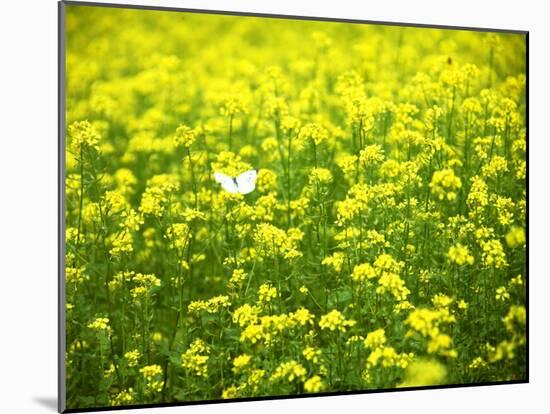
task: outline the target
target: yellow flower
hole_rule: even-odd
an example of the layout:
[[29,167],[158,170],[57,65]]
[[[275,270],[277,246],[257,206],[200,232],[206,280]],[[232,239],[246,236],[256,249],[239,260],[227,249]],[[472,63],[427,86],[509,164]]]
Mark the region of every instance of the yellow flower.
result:
[[136,349],[135,350],[129,351],[124,354],[124,357],[127,361],[128,366],[131,367],[135,367],[138,363],[141,356],[140,352]]
[[222,398],[225,399],[230,399],[237,398],[239,395],[239,388],[235,386],[231,386],[223,390],[222,394]]
[[446,351],[452,347],[452,340],[450,336],[446,334],[438,334],[433,336],[428,343],[427,352],[430,353],[439,353],[443,355],[452,356],[457,355],[453,352],[450,353]]
[[359,156],[360,161],[363,165],[368,166],[375,164],[381,163],[384,159],[384,152],[381,146],[377,144],[373,144],[375,145],[370,145],[361,150]]
[[160,279],[153,274],[145,274],[137,273],[131,278],[135,286],[130,292],[133,298],[138,298],[144,295],[151,293],[153,289],[159,287],[161,283]]
[[196,339],[189,347],[186,352],[182,354],[182,365],[184,369],[193,374],[200,377],[206,377],[208,373],[208,362],[210,350],[210,347],[205,344],[201,339]]
[[233,271],[230,279],[228,285],[234,287],[234,286],[238,286],[240,285],[246,280],[247,274],[243,269],[234,269]]
[[[456,318],[452,315],[446,306],[441,306],[433,310],[425,308],[416,309],[411,312],[405,322],[415,331],[428,339],[427,348],[427,353],[433,353],[451,358],[455,358],[457,354],[456,350],[452,349],[452,338],[442,331],[443,325],[455,322]],[[410,337],[413,331],[411,331],[405,335]]]
[[468,365],[468,369],[473,370],[473,369],[477,369],[483,367],[487,365],[483,358],[478,356],[479,357],[474,358],[470,364]]
[[262,193],[267,193],[273,191],[277,189],[277,175],[274,171],[267,169],[260,169],[257,176],[256,183],[256,188]]
[[496,294],[495,296],[496,300],[501,301],[505,301],[509,299],[510,299],[510,295],[506,288],[507,287],[501,286],[496,289]]
[[243,354],[234,358],[233,363],[233,372],[237,373],[242,372],[244,368],[248,366],[251,360],[251,359],[250,355],[244,354]]
[[294,234],[291,228],[287,232],[270,224],[262,223],[256,226],[253,236],[255,242],[258,248],[258,253],[262,256],[269,257],[282,256],[288,259],[293,259],[302,255],[297,249],[299,238],[295,237],[298,233]]
[[357,169],[357,163],[358,159],[356,155],[351,155],[347,154],[339,157],[336,161],[337,164],[348,179],[350,179],[355,176]]
[[67,267],[65,270],[66,281],[68,285],[69,283],[78,284],[79,284],[90,279],[89,278],[84,272],[84,268],[79,268]]
[[494,156],[489,163],[484,165],[482,168],[482,175],[486,177],[495,177],[500,174],[508,171],[508,163],[504,157],[498,156]]
[[510,285],[513,286],[523,286],[524,284],[524,282],[521,274],[516,275],[518,276],[512,278],[510,281]]
[[507,315],[502,319],[506,327],[507,331],[513,333],[519,330],[524,328],[526,324],[526,309],[524,306],[512,305],[509,310]]
[[258,292],[258,302],[260,305],[264,305],[270,302],[277,297],[277,289],[270,284],[268,283],[264,283],[259,287]]
[[140,227],[144,222],[142,216],[138,214],[135,210],[131,209],[128,211],[123,212],[121,216],[123,220],[120,224],[120,227],[124,228],[127,231],[139,231]]
[[432,299],[432,303],[436,309],[443,308],[447,308],[453,301],[453,299],[446,295],[440,293],[435,295]]
[[149,380],[156,376],[162,375],[162,369],[160,365],[150,365],[142,368],[138,371],[144,376],[145,379]]
[[482,251],[482,263],[488,267],[494,267],[500,269],[508,266],[506,256],[502,245],[499,240],[493,239],[481,243]]
[[308,347],[305,347],[302,353],[306,360],[311,361],[314,363],[318,363],[319,362],[319,358],[322,352],[321,350],[310,346],[306,346]]
[[381,366],[385,368],[393,367],[406,368],[410,362],[413,358],[414,354],[397,353],[393,347],[386,347],[382,346],[380,347],[374,348],[367,358],[367,371],[377,366]]
[[164,387],[164,382],[161,378],[163,373],[162,366],[155,364],[153,365],[145,366],[138,371],[142,374],[146,381],[146,388],[148,392],[160,393]]
[[168,194],[178,189],[179,185],[177,177],[171,175],[163,174],[152,177],[148,182],[148,186],[142,195],[139,211],[147,215],[151,215],[159,217],[163,215],[166,203],[168,202]]
[[520,247],[524,247],[526,242],[525,231],[522,227],[513,226],[507,234],[506,233],[505,240],[509,247],[513,248]]
[[308,180],[309,180],[309,184],[317,184],[326,185],[332,182],[333,179],[332,174],[329,169],[323,168],[313,168],[310,172]]
[[329,256],[325,257],[322,261],[322,264],[328,266],[332,267],[333,269],[336,273],[340,273],[342,269],[345,259],[345,254],[341,252],[336,252]]
[[212,171],[225,174],[231,177],[236,177],[241,174],[252,169],[251,165],[243,161],[241,157],[230,151],[221,151],[216,157],[215,161],[211,163],[211,167]]
[[385,330],[381,328],[369,333],[368,333],[366,338],[364,342],[365,347],[373,350],[377,348],[381,347],[386,343]]
[[319,323],[319,327],[322,329],[327,329],[333,331],[337,330],[341,332],[345,332],[347,328],[355,325],[357,321],[351,320],[346,320],[342,313],[337,310],[333,310],[328,313],[321,316]]
[[444,384],[447,376],[447,370],[444,365],[434,360],[418,360],[410,364],[407,368],[405,374],[405,380],[398,385],[398,387],[409,387],[424,386]]
[[202,128],[191,128],[186,125],[180,125],[176,130],[174,138],[174,142],[176,146],[182,146],[188,148],[194,143],[197,138],[202,132]]
[[133,239],[132,234],[128,232],[123,232],[119,237],[115,238],[112,242],[112,247],[109,251],[110,254],[115,257],[132,252],[133,250]]
[[135,401],[133,388],[129,388],[121,391],[115,395],[110,399],[110,405],[113,406],[123,406],[132,404]]
[[383,272],[382,276],[379,278],[378,283],[379,285],[375,291],[379,294],[383,294],[387,292],[392,294],[396,300],[401,301],[405,301],[410,293],[410,290],[406,286],[404,281],[396,274],[387,272]]
[[488,190],[488,186],[482,178],[476,176],[471,179],[472,181],[471,187],[467,199],[467,203],[473,215],[481,216],[489,202]]
[[385,272],[399,273],[403,267],[403,263],[398,261],[394,259],[391,255],[383,253],[378,256],[373,264],[376,271],[378,275],[382,275]]
[[95,320],[91,322],[87,325],[90,329],[98,331],[110,331],[111,327],[110,329],[109,322],[110,322],[109,318],[96,318]]
[[429,185],[434,195],[440,200],[445,200],[451,201],[455,200],[457,195],[456,193],[462,186],[460,178],[456,176],[452,169],[446,169],[437,171],[433,174],[432,179]]
[[309,393],[316,393],[324,390],[325,389],[325,385],[321,378],[317,375],[315,375],[305,381],[304,384],[304,390]]
[[368,263],[363,263],[365,264],[360,264],[355,266],[351,275],[352,279],[356,282],[363,282],[369,279],[376,278],[377,274],[372,266]]
[[190,314],[197,313],[204,311],[211,314],[219,312],[224,309],[229,307],[231,304],[229,300],[229,296],[220,295],[211,298],[206,301],[199,300],[197,301],[192,301],[188,306],[188,311]]
[[276,369],[272,376],[271,376],[270,380],[274,382],[284,379],[290,383],[296,381],[303,381],[307,372],[305,368],[300,364],[293,360],[281,363]]
[[462,265],[466,264],[471,265],[474,263],[474,257],[469,254],[469,250],[464,246],[459,243],[450,247],[448,253],[449,258],[458,265]]
[[224,97],[222,105],[220,109],[220,114],[228,117],[233,116],[240,113],[247,113],[248,110],[245,96],[242,92],[238,93],[228,94]]
[[314,315],[307,309],[303,307],[302,307],[293,312],[292,311],[289,315],[298,325],[303,326],[309,325],[313,324]]
[[80,154],[82,150],[92,149],[96,151],[99,150],[99,146],[100,134],[92,124],[88,121],[78,121],[72,123],[69,128],[69,135],[71,139],[69,147],[74,154]]
[[245,327],[256,322],[257,321],[260,310],[258,307],[249,305],[250,304],[245,304],[240,307],[236,309],[233,313],[232,319],[234,323],[236,323],[241,327]]
[[328,139],[328,132],[325,128],[320,125],[316,123],[310,123],[303,126],[300,130],[298,136],[299,140],[309,140],[314,141],[315,145],[319,145]]

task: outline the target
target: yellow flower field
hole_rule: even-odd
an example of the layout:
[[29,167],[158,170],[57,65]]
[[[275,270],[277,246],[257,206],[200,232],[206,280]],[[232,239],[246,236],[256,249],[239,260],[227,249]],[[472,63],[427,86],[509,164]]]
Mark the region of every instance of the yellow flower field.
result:
[[[80,408],[179,402],[435,385],[527,380],[526,319],[526,34],[515,34],[137,10],[68,5],[66,24],[67,141],[66,146],[66,340],[67,408]],[[258,172],[254,191],[244,195],[224,190],[214,178],[214,172],[234,177],[255,168]]]

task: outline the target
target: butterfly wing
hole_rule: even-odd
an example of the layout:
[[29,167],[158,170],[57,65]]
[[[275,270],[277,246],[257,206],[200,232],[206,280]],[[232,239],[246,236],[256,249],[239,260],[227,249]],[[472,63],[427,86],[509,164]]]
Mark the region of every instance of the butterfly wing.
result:
[[215,180],[221,185],[223,189],[229,192],[234,194],[239,192],[237,185],[234,180],[230,177],[224,174],[215,172],[214,175]]
[[257,170],[250,170],[236,177],[236,181],[238,190],[241,194],[247,194],[254,191],[257,177]]

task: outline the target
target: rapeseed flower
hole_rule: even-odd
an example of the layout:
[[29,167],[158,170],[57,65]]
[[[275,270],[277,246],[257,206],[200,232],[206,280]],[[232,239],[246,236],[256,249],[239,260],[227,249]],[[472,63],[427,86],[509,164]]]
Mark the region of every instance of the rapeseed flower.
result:
[[356,320],[347,320],[341,312],[335,309],[320,317],[319,326],[322,329],[327,329],[331,331],[337,330],[341,332],[345,332],[348,327],[352,327],[356,324]]

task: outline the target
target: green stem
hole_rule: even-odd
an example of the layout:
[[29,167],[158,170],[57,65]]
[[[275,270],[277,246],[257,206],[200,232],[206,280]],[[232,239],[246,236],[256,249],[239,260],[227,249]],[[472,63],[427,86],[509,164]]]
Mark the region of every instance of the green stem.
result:
[[187,154],[190,166],[190,170],[192,182],[194,197],[194,209],[197,210],[198,208],[198,201],[197,186],[195,174],[194,170],[194,166],[192,158],[190,149],[188,147],[187,150]]
[[231,114],[229,118],[229,126],[228,139],[229,149],[231,152],[233,147],[232,143],[233,125],[233,114]]
[[82,222],[83,200],[84,196],[84,166],[82,146],[81,145],[80,151],[80,155],[79,159],[80,163],[80,188],[79,201],[78,224],[77,239],[76,246],[77,250],[80,245],[81,232]]
[[291,166],[291,154],[292,144],[291,137],[292,131],[289,131],[288,137],[287,162],[287,170],[286,168],[287,176],[287,219],[288,227],[291,227],[292,223],[291,212],[291,199],[292,195],[291,186],[291,176],[290,172]]

